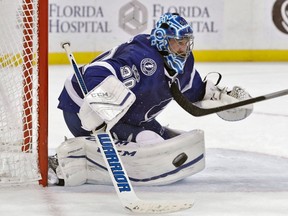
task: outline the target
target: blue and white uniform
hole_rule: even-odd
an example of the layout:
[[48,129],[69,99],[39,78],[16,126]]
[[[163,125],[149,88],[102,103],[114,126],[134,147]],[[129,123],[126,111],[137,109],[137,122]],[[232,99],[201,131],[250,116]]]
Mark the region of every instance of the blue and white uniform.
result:
[[[127,140],[128,138],[133,141],[138,133],[144,130],[152,130],[167,140],[169,136],[155,118],[167,105],[173,99],[170,90],[171,77],[165,69],[163,57],[159,52],[156,47],[151,46],[150,35],[140,34],[129,41],[99,56],[90,63],[80,68],[88,91],[91,90],[108,76],[112,75],[116,77],[132,91],[136,95],[136,100],[125,115],[121,119],[111,130],[111,133],[121,140]],[[59,103],[58,108],[63,110],[65,120],[68,127],[74,136],[85,136],[91,133],[81,128],[81,123],[77,115],[83,100],[83,96],[74,74],[66,80],[64,88],[59,97]],[[194,58],[192,52],[187,59],[182,73],[177,75],[176,79],[183,94],[192,102],[200,101],[203,97],[205,92],[205,85],[199,74],[194,67]]]

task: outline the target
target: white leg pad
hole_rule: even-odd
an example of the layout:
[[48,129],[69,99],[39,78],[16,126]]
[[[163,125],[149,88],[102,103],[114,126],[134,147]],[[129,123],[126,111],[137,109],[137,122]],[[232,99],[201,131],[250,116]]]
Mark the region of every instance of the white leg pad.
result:
[[[204,132],[201,130],[193,130],[182,134],[168,140],[159,141],[156,143],[135,143],[131,142],[127,143],[116,143],[117,148],[122,161],[133,185],[164,185],[175,182],[197,173],[204,169],[205,165],[205,153]],[[74,185],[78,185],[86,183],[101,184],[112,184],[112,183],[101,154],[99,151],[94,137],[76,137],[68,140],[61,144],[57,152],[60,166],[64,176],[65,184],[70,186]]]
[[85,142],[78,142],[74,139],[69,139],[63,143],[58,147],[56,151],[58,159],[59,165],[56,170],[57,174],[58,177],[64,179],[65,183],[65,186],[74,186],[81,185],[87,182],[87,162],[86,155]]

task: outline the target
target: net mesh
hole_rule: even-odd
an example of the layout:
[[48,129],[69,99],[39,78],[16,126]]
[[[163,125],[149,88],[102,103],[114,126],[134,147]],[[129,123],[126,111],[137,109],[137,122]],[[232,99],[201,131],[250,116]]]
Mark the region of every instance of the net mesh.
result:
[[37,66],[38,56],[37,52],[38,48],[38,40],[37,35],[38,27],[37,23],[38,19],[38,0],[0,0],[0,75],[0,184],[10,183],[26,183],[38,181],[41,177],[39,172],[38,163],[37,143],[38,137],[38,115],[37,111],[38,93],[38,71]]

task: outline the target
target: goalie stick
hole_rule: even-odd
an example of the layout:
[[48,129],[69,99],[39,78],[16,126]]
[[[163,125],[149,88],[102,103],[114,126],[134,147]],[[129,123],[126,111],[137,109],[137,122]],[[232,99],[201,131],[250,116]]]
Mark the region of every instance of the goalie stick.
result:
[[[106,131],[106,127],[103,127],[102,130],[93,131],[93,136],[95,136],[96,140],[108,170],[115,189],[122,204],[124,208],[132,212],[137,213],[169,213],[187,209],[191,208],[193,205],[193,201],[175,200],[142,200],[137,197],[135,193],[121,159],[117,153],[117,149],[114,143],[109,131]],[[66,42],[61,44],[62,48],[65,49],[67,55],[74,70],[75,75],[84,96],[88,93],[88,91],[81,73],[78,68],[76,61],[70,49],[70,42]],[[116,153],[113,156],[113,163],[115,160],[118,164],[117,169],[114,168],[117,167],[109,162],[108,157],[112,158],[111,157],[111,152]]]
[[227,110],[254,103],[286,95],[288,94],[288,89],[283,90],[260,96],[244,100],[234,103],[212,108],[202,108],[197,106],[189,101],[183,94],[179,89],[177,84],[178,83],[174,82],[171,85],[171,92],[174,99],[182,108],[190,114],[197,117],[211,114]]

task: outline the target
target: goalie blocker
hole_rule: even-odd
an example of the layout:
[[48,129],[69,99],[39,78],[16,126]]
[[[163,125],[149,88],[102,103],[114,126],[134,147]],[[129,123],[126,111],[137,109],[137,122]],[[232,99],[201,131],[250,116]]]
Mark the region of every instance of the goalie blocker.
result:
[[98,85],[86,95],[85,94],[84,101],[79,112],[79,117],[81,121],[83,128],[88,131],[92,131],[100,127],[105,123],[106,125],[106,130],[108,131],[121,119],[131,106],[134,102],[136,98],[133,92],[123,85],[116,77],[111,75],[106,78]]
[[[183,133],[173,138],[150,144],[145,142],[144,144],[131,142],[122,143],[115,141],[118,150],[118,154],[125,165],[126,170],[133,185],[144,185],[148,186],[157,185],[165,185],[175,182],[199,172],[205,168],[205,160],[204,132],[201,130],[191,130],[193,131]],[[65,141],[56,149],[59,165],[56,170],[59,179],[64,179],[65,186],[75,186],[87,183],[98,184],[112,184],[111,180],[102,156],[98,148],[95,144],[95,137],[92,136],[72,138]],[[122,190],[125,190],[125,176],[121,175],[122,167],[114,156],[116,152],[109,152],[108,157],[109,164],[112,168],[116,181],[123,186]]]

